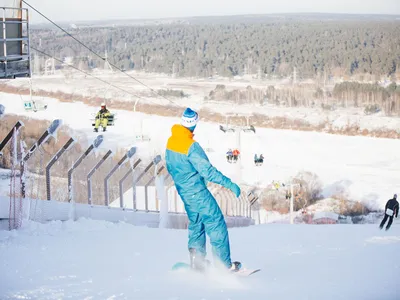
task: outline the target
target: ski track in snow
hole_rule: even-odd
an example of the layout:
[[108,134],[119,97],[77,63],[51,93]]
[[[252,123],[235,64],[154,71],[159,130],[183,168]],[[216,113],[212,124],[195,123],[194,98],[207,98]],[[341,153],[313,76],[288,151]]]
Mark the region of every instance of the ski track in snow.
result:
[[[262,268],[261,272],[248,277],[239,277],[216,270],[207,276],[183,272],[168,271],[176,261],[188,261],[188,254],[186,249],[187,231],[137,227],[123,223],[114,224],[110,222],[81,219],[75,222],[52,222],[47,224],[27,223],[18,231],[0,231],[0,299],[163,299],[167,300],[200,299],[239,299],[317,299],[333,300],[344,299],[379,299],[392,300],[399,299],[400,287],[398,283],[400,272],[400,263],[398,256],[400,249],[400,228],[397,223],[387,232],[379,230],[377,225],[262,225],[245,228],[230,229],[230,235],[233,260],[240,260],[250,268]],[[388,244],[380,241],[391,240]]]
[[[218,124],[200,122],[194,136],[204,147],[213,150],[207,154],[216,167],[236,181],[252,185],[265,186],[273,181],[285,181],[300,171],[310,171],[316,173],[323,183],[325,197],[329,197],[338,188],[345,186],[350,199],[369,203],[370,209],[383,208],[387,200],[398,190],[400,179],[400,140],[365,137],[355,137],[325,134],[325,133],[257,128],[257,134],[242,133],[241,140],[242,166],[226,164],[225,151],[236,146],[236,134],[224,134],[218,128]],[[179,118],[163,117],[108,108],[117,114],[116,126],[108,127],[108,132],[102,133],[105,139],[100,148],[104,150],[120,148],[128,149],[132,146],[138,146],[137,155],[148,161],[157,154],[164,154],[166,142],[170,134],[170,129],[173,124],[179,122]],[[99,108],[87,106],[80,102],[72,103],[64,103],[54,99],[41,97],[36,99],[45,102],[49,105],[47,111],[31,112],[24,111],[21,99],[18,95],[0,93],[0,102],[7,107],[7,113],[28,116],[34,118],[52,120],[60,118],[75,131],[75,137],[86,136],[92,142],[98,134],[93,132],[90,121],[91,114],[96,113]],[[265,157],[264,166],[255,168],[253,161],[254,153],[263,153]],[[135,142],[134,138],[141,128],[143,132],[151,137],[151,142]]]

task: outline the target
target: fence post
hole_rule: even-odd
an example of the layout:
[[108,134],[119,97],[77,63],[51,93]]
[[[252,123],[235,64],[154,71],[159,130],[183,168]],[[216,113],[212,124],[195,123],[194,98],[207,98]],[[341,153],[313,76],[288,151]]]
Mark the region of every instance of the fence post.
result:
[[226,195],[224,196],[225,202],[225,214],[229,217],[230,215],[228,207],[229,209],[229,203],[228,199],[229,200],[226,196]]
[[22,158],[21,163],[21,194],[23,199],[26,197],[25,186],[26,185],[25,180],[25,167],[26,163],[36,150],[51,136],[57,131],[59,127],[62,123],[62,121],[58,119],[57,119],[52,122],[52,123],[33,146],[29,149],[27,154]]
[[103,136],[99,135],[83,154],[82,154],[69,170],[68,173],[68,200],[70,203],[73,199],[72,182],[72,176],[73,172],[81,163],[90,153],[94,148],[98,148],[103,141]]
[[170,207],[169,203],[170,205],[168,190],[169,192],[169,188],[170,188],[168,184],[165,183],[171,178],[171,175],[167,172],[166,176],[164,178],[164,182],[166,189],[165,193],[166,195],[166,201],[168,201],[168,212],[170,211]]
[[[18,139],[17,141],[18,133],[15,127],[12,129],[13,133],[11,143],[10,157],[11,165],[10,169],[11,171],[10,194],[10,198],[9,221],[9,230],[18,229],[21,225],[23,218],[23,211],[22,202],[17,203],[15,186],[16,170],[16,165],[17,167],[19,157],[18,152]],[[22,152],[23,147],[20,151]],[[21,156],[23,155],[21,152]],[[21,201],[21,199],[18,200]]]
[[247,202],[246,213],[246,217],[249,218],[250,218],[250,202],[248,198],[247,197]]
[[144,170],[133,182],[133,187],[132,185],[133,193],[133,210],[136,211],[137,211],[136,192],[136,185],[140,180],[149,170],[153,165],[157,165],[161,160],[161,156],[159,155],[157,155],[147,166]]
[[91,178],[95,172],[107,159],[112,153],[111,149],[110,151],[109,149],[107,152],[102,158],[92,169],[88,174],[87,177],[88,198],[88,204],[91,205],[92,203],[92,183]]
[[51,183],[50,169],[54,164],[62,155],[72,144],[74,140],[72,137],[71,137],[63,147],[55,154],[47,165],[46,168],[45,172],[46,174],[46,186],[47,196],[47,200],[51,201]]
[[17,121],[17,122],[7,135],[2,141],[0,144],[0,154],[1,152],[5,146],[13,136],[14,130],[17,131],[21,128],[20,127],[24,126],[24,125],[21,121]]
[[120,166],[128,159],[132,158],[136,152],[136,147],[132,147],[120,160],[112,169],[107,175],[104,180],[104,184],[105,202],[105,206],[109,206],[109,202],[108,183],[109,179]]
[[178,196],[177,191],[175,186],[174,188],[174,204],[176,214],[178,211],[178,207],[177,200]]
[[141,163],[141,159],[139,158],[129,170],[122,178],[119,182],[119,186],[120,202],[120,207],[123,208],[124,201],[123,198],[123,183],[130,174],[133,173],[134,169]]
[[255,198],[251,200],[250,203],[250,217],[252,217],[252,209],[253,205],[257,202],[258,198],[259,197],[253,197]]
[[294,200],[293,199],[294,197],[293,184],[290,185],[291,190],[290,205],[290,224],[291,224],[295,223],[293,221],[293,204]]
[[[145,189],[145,211],[147,212],[149,211],[148,206],[148,185],[149,185],[155,180],[155,176],[152,176],[150,180],[146,183],[144,187]],[[157,175],[159,175],[162,171],[164,168],[164,166],[163,166],[157,171]]]
[[220,204],[220,208],[222,212],[225,216],[229,216],[228,209],[227,191],[220,187],[216,195],[220,195],[220,200],[221,198]]

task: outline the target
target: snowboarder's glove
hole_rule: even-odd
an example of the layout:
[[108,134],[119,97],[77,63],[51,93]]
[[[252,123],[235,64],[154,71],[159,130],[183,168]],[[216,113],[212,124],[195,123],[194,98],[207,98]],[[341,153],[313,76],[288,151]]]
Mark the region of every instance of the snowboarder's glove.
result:
[[240,195],[241,194],[241,190],[239,186],[236,184],[232,182],[231,183],[231,184],[229,188],[235,195],[238,199]]

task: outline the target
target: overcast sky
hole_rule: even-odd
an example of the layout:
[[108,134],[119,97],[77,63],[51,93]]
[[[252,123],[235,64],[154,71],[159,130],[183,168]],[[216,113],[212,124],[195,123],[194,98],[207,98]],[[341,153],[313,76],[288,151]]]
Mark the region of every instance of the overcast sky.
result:
[[[34,6],[47,16],[56,21],[74,21],[110,19],[126,19],[159,18],[177,17],[219,15],[252,14],[285,13],[308,12],[347,13],[368,14],[400,14],[400,0],[140,0],[25,0],[29,3]],[[45,21],[35,13],[31,12],[32,23],[42,22]],[[11,3],[15,0],[0,0],[0,7],[2,3]]]

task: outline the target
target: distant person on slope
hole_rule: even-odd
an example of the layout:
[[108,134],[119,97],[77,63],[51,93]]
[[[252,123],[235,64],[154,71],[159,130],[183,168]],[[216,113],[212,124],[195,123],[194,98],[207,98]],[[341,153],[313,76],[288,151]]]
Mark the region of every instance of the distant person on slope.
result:
[[231,262],[229,238],[226,224],[222,213],[214,197],[207,188],[206,181],[208,181],[219,184],[232,191],[236,197],[240,196],[241,191],[238,185],[234,183],[220,172],[210,163],[206,154],[198,142],[193,139],[193,131],[195,130],[199,117],[197,113],[189,108],[184,111],[180,124],[174,124],[171,130],[172,134],[167,143],[166,156],[166,166],[174,181],[177,191],[184,203],[189,221],[188,229],[189,233],[188,247],[189,251],[191,267],[200,270],[204,269],[208,263],[206,259],[206,232],[209,237],[212,248],[214,257],[228,269],[233,272],[241,269],[241,262]]
[[240,154],[239,150],[238,149],[234,149],[233,152],[233,159],[236,163]]
[[257,166],[258,161],[258,157],[256,153],[254,156],[254,162]]
[[380,225],[380,229],[382,229],[384,226],[388,218],[389,218],[389,221],[386,227],[386,231],[387,230],[391,227],[393,220],[394,215],[396,218],[398,217],[399,205],[398,201],[396,200],[397,198],[397,194],[395,194],[393,198],[393,199],[388,200],[385,207],[385,215]]
[[94,131],[97,132],[100,125],[103,127],[103,131],[106,131],[106,129],[108,122],[108,118],[110,115],[110,111],[106,108],[106,104],[102,102],[100,111],[97,113],[95,122],[95,126]]
[[226,154],[226,157],[228,162],[231,162],[233,157],[233,153],[231,149],[230,148]]
[[260,154],[259,158],[256,153],[255,155],[254,160],[256,166],[261,166],[263,163],[264,158],[263,154]]

